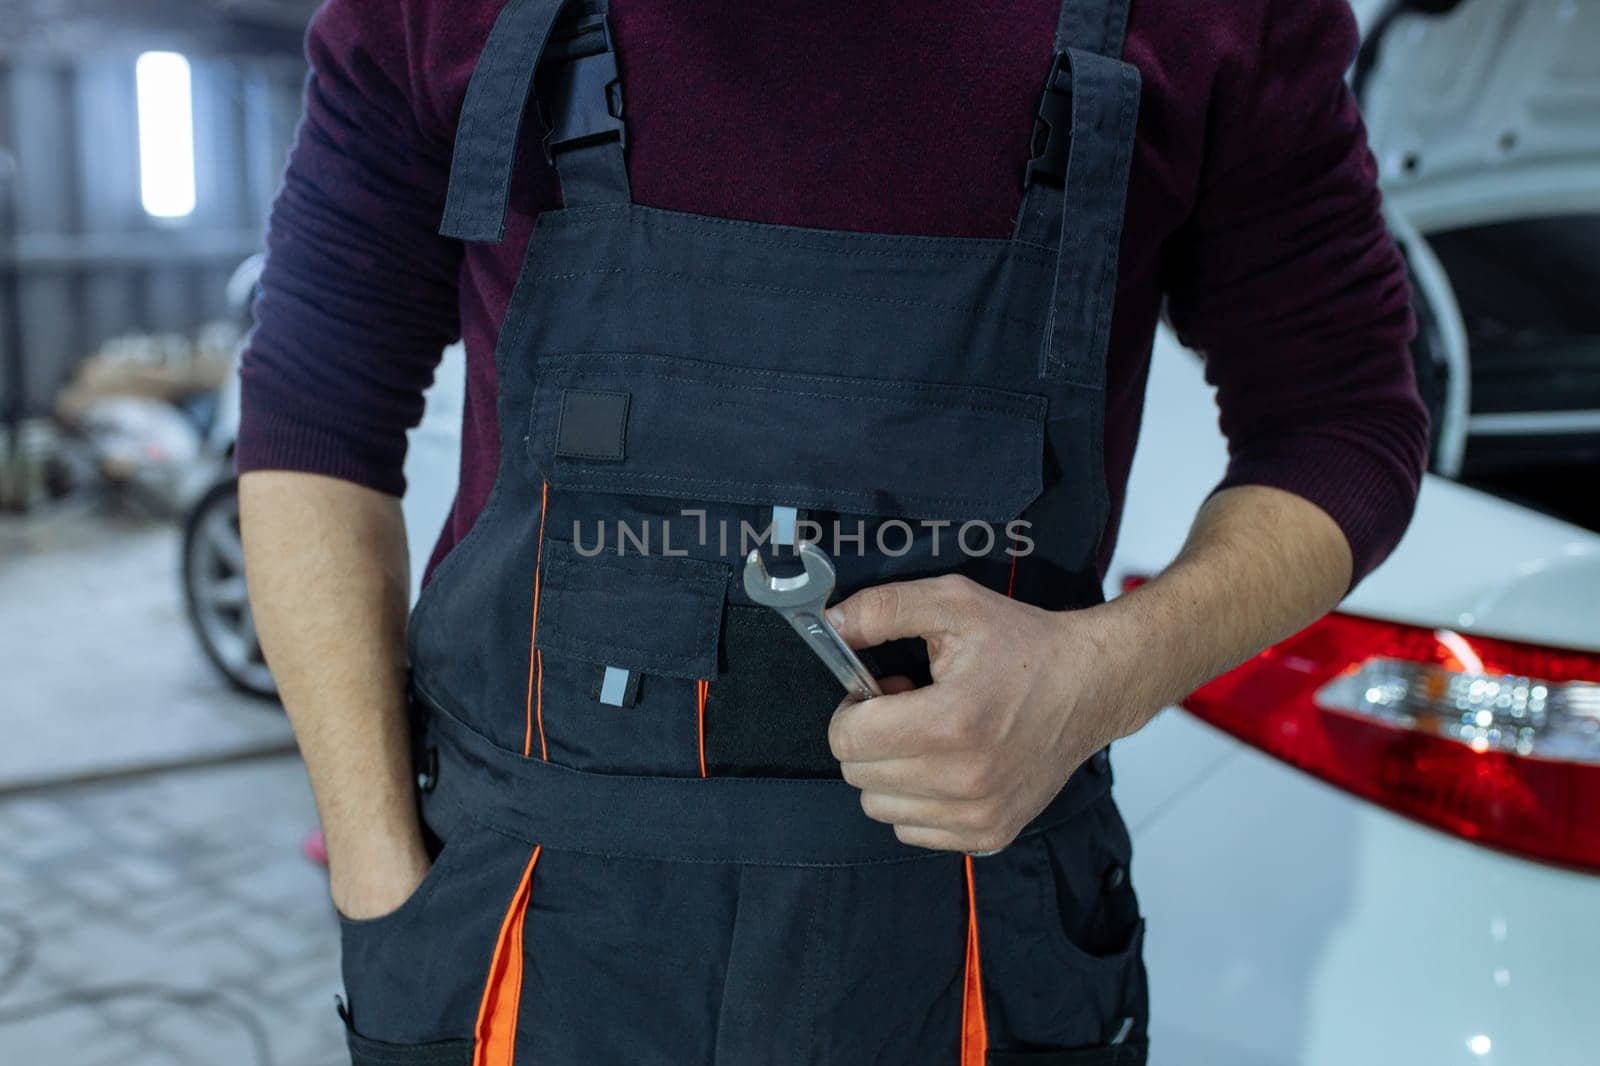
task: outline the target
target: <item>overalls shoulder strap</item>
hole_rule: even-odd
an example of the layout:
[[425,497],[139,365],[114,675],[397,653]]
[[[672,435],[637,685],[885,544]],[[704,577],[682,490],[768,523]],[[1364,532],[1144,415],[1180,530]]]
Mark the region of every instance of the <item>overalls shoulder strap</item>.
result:
[[1131,0],[1064,0],[1058,16],[1056,43],[1058,53],[1076,48],[1088,53],[1116,59],[1122,56]]
[[1035,156],[1026,167],[1026,189],[1016,231],[1017,239],[1059,250],[1055,289],[1041,359],[1041,372],[1046,378],[1103,388],[1127,190],[1142,86],[1137,68],[1122,60],[1130,0],[1064,0],[1058,20],[1055,55],[1041,103],[1034,144]]
[[[1026,168],[1027,187],[1015,232],[1018,239],[1058,250],[1059,263],[1040,364],[1044,378],[1101,388],[1116,286],[1118,254],[1139,103],[1138,69],[1121,60],[1130,0],[1064,0],[1058,19],[1055,55],[1040,108],[1035,157]],[[564,206],[626,202],[631,198],[626,169],[621,87],[603,2],[573,3],[569,0],[509,0],[493,27],[464,99],[441,233],[464,240],[493,242],[502,238],[518,138],[530,96],[544,101],[545,151],[560,177]]]
[[465,96],[459,124],[441,234],[465,240],[494,242],[502,238],[513,169],[528,102],[535,95],[542,104],[539,117],[546,131],[543,150],[559,175],[565,206],[629,201],[630,193],[624,160],[625,130],[622,115],[622,91],[604,3],[574,3],[569,0],[509,0],[494,24]]

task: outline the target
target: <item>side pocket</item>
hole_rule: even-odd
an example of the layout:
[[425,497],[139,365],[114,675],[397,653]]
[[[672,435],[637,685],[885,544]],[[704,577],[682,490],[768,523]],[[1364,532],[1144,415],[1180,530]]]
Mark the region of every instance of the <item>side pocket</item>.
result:
[[474,1047],[472,1040],[452,1040],[410,1045],[393,1044],[370,1039],[351,1030],[346,1033],[353,1066],[472,1066]]
[[396,909],[374,918],[356,919],[338,913],[343,984],[350,1005],[343,1013],[355,1063],[392,1061],[376,1056],[410,1049],[405,1045],[392,1044],[374,1037],[395,1035],[390,1018],[399,1004],[401,981],[408,955],[407,940],[411,928],[437,888],[449,875],[452,862],[465,850],[459,827],[447,840],[417,888]]
[[1093,1050],[1138,1046],[1147,1039],[1148,999],[1142,957],[1143,923],[1127,879],[1128,848],[1114,804],[1106,795],[1059,825],[1025,837],[996,857],[976,864],[985,995],[993,1055],[1041,1056],[1036,1059],[991,1057],[990,1062],[1057,1062],[1051,1055],[1085,1054]]
[[[1043,906],[1054,935],[1047,938],[1062,974],[1076,974],[1095,1014],[1099,1041],[1109,1041],[1103,1053],[1122,1053],[1126,1047],[1142,1048],[1147,1038],[1149,1007],[1143,956],[1145,924],[1130,878],[1131,840],[1113,798],[1108,794],[1065,825],[1038,834],[1050,876],[1042,879]],[[1121,1063],[1121,1058],[1087,1058],[1084,1063]],[[1084,1054],[1101,1049],[1083,1048]]]
[[1098,972],[1123,968],[1141,946],[1143,927],[1138,901],[1130,880],[1131,842],[1110,795],[1100,798],[1076,819],[1038,834],[1038,844],[1045,853],[1050,877],[1041,880],[1045,912],[1056,919],[1053,943],[1065,966]]

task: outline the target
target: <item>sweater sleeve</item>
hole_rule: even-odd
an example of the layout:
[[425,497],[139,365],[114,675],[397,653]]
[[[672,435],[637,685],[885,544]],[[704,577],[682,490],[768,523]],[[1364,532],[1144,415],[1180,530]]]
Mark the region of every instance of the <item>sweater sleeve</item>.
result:
[[331,0],[322,7],[308,30],[305,112],[270,219],[266,263],[255,308],[255,328],[241,360],[241,421],[235,459],[241,472],[278,468],[338,477],[393,495],[403,494],[406,432],[422,418],[423,396],[442,352],[457,337],[460,244],[437,235],[448,178],[450,139],[413,103],[408,0]]
[[1239,6],[1238,34],[1213,90],[1202,182],[1192,216],[1165,252],[1168,312],[1183,343],[1205,354],[1207,378],[1216,387],[1221,426],[1229,442],[1230,466],[1219,488],[1254,483],[1288,490],[1318,505],[1336,521],[1350,543],[1357,582],[1389,554],[1410,522],[1427,454],[1427,415],[1417,394],[1408,346],[1412,328],[1405,264],[1386,228],[1364,126],[1343,76],[1358,41],[1353,16],[1344,0],[1267,0]]

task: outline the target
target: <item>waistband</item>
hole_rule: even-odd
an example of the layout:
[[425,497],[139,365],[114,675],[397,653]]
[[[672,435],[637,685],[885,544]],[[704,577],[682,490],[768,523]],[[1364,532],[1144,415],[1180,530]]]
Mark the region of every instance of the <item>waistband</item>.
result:
[[[945,854],[900,843],[890,826],[869,819],[860,807],[858,790],[844,781],[745,777],[687,778],[604,774],[575,770],[503,748],[419,692],[424,717],[422,742],[437,753],[436,790],[447,795],[478,823],[530,845],[615,858],[770,866],[851,866],[933,859]],[[1027,836],[1064,823],[1110,792],[1109,762],[1102,752],[1074,774],[1053,801],[1021,834]]]

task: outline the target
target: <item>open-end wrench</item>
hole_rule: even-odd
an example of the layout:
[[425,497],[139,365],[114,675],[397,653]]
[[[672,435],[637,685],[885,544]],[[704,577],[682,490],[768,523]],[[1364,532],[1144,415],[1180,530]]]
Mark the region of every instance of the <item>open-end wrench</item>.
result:
[[759,551],[751,550],[744,567],[744,588],[753,602],[776,610],[806,642],[853,697],[861,701],[883,695],[878,682],[827,619],[824,611],[836,585],[836,571],[829,557],[814,544],[802,543],[797,552],[804,569],[803,574],[785,578],[770,576]]
[[[785,618],[846,688],[851,697],[862,701],[883,695],[880,685],[827,619],[824,612],[836,583],[836,571],[828,555],[813,544],[803,542],[797,550],[805,572],[792,578],[770,577],[759,551],[753,549],[747,557],[744,572],[744,588],[753,602],[772,608]],[[996,851],[968,852],[973,858],[986,858],[1000,853]]]

